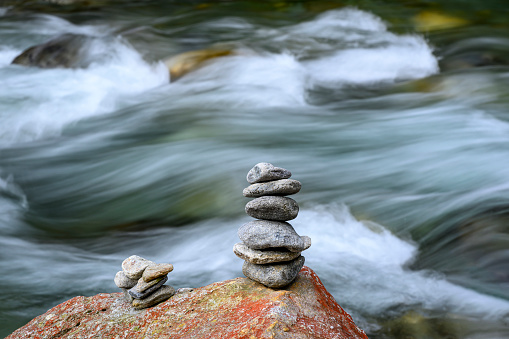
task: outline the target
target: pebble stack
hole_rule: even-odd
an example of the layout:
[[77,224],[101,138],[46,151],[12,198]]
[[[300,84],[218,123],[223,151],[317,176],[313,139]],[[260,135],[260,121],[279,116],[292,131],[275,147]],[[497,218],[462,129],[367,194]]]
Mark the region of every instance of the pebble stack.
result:
[[123,290],[126,301],[130,302],[135,309],[142,309],[150,307],[168,299],[175,294],[175,288],[164,284],[168,279],[167,275],[173,270],[173,265],[166,263],[158,264],[138,256],[134,255],[126,259],[122,263],[122,271],[117,272],[114,281],[116,286]]
[[291,172],[285,169],[276,167],[269,163],[259,163],[248,172],[247,180],[251,185],[243,190],[243,196],[255,198],[246,204],[246,213],[257,220],[249,222],[240,227],[237,234],[242,242],[234,244],[234,253],[240,258],[245,260],[243,267],[243,272],[245,276],[270,288],[281,288],[288,285],[294,280],[304,264],[304,258],[300,253],[310,247],[311,239],[306,236],[299,236],[288,221],[297,217],[299,209],[297,202],[285,196],[298,193],[301,188],[301,182],[291,179]]

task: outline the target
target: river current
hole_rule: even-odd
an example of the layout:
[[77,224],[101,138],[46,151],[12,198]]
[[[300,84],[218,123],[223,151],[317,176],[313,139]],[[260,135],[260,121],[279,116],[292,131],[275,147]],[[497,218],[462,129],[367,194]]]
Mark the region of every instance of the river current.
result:
[[[6,335],[56,304],[75,296],[118,291],[112,281],[123,259],[133,254],[175,266],[168,283],[175,287],[196,287],[240,276],[243,261],[232,254],[239,226],[252,219],[245,215],[242,189],[248,185],[245,175],[259,161],[289,169],[302,184],[302,191],[293,198],[300,204],[300,214],[291,223],[299,234],[312,237],[312,247],[302,254],[338,302],[372,338],[509,338],[509,53],[508,26],[494,13],[490,17],[469,1],[460,18],[451,13],[389,0],[384,8],[371,1],[355,6],[333,1],[258,2],[206,2],[149,1],[130,4],[114,1],[97,4],[92,1],[86,5],[6,5],[0,8],[0,291],[0,335]],[[50,69],[10,64],[25,49],[68,32],[91,37],[87,67]],[[233,53],[210,60],[178,79],[171,79],[163,59],[185,52],[220,46]],[[421,27],[442,22],[445,27]]]

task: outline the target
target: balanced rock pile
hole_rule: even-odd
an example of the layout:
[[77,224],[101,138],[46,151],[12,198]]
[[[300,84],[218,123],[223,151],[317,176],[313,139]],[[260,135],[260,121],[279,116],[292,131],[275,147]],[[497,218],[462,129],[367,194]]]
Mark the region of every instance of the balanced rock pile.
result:
[[158,264],[138,256],[134,255],[126,259],[122,263],[122,271],[117,272],[114,281],[117,286],[123,290],[126,300],[131,303],[134,308],[139,309],[148,308],[168,299],[175,294],[175,288],[164,284],[168,279],[167,274],[173,270],[173,265],[166,263]]
[[289,284],[294,280],[304,264],[305,259],[300,253],[311,246],[311,239],[306,236],[299,236],[291,225],[287,221],[297,217],[299,209],[297,202],[285,196],[299,193],[302,184],[297,180],[289,179],[292,173],[285,169],[276,167],[269,163],[259,163],[250,170],[247,176],[247,180],[251,185],[243,190],[243,196],[257,198],[246,204],[246,213],[252,217],[259,219],[245,224],[237,231],[242,242],[234,245],[234,253],[240,258],[245,260],[243,267],[243,272],[245,276],[270,288],[280,288]]

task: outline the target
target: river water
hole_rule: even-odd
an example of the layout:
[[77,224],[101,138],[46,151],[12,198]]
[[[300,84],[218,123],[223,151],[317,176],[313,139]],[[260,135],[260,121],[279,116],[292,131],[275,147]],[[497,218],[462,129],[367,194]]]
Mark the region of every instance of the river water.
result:
[[[127,5],[124,0],[65,5],[36,2],[8,2],[0,10],[0,285],[0,335],[6,335],[53,306],[74,296],[117,291],[113,279],[123,259],[132,254],[175,265],[168,283],[175,287],[196,287],[241,276],[242,261],[232,253],[238,227],[251,219],[245,215],[242,191],[249,168],[262,161],[289,169],[304,187],[295,197],[302,210],[292,223],[299,234],[311,236],[313,245],[304,253],[307,265],[317,272],[329,291],[371,338],[509,338],[509,50],[507,8],[493,1],[406,2],[395,1],[377,2],[321,1],[211,2],[143,1]],[[26,48],[67,33],[89,37],[86,67],[50,69],[10,64]],[[213,59],[178,79],[171,79],[163,59],[185,52],[220,46],[232,54]]]

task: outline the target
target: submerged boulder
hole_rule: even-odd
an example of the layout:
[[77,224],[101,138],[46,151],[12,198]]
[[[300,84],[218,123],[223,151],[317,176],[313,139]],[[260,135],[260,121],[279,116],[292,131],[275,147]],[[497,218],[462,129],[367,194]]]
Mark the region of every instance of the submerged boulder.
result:
[[273,290],[247,278],[238,278],[212,284],[192,290],[185,290],[154,307],[135,311],[124,298],[122,293],[100,294],[90,297],[76,297],[56,306],[10,335],[5,339],[24,338],[195,338],[367,338],[364,332],[356,326],[351,317],[341,308],[327,291],[316,274],[306,266],[299,273],[295,281],[283,290]]

